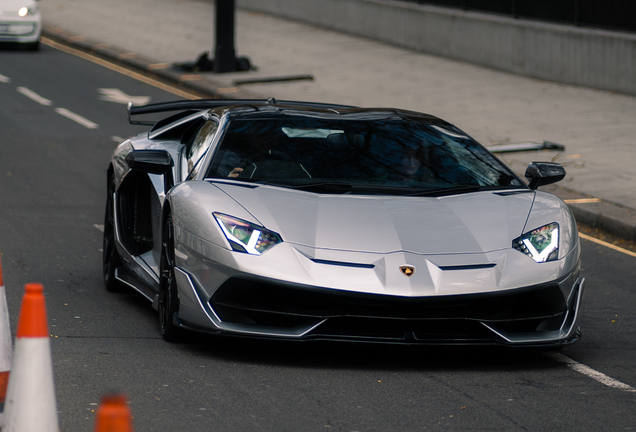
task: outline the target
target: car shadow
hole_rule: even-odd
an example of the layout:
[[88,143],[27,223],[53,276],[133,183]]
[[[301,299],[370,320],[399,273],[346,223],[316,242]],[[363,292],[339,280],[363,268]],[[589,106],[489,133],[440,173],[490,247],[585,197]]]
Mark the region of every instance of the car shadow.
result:
[[14,42],[2,42],[4,43],[0,43],[0,52],[4,51],[19,52],[24,52],[35,53],[38,51],[36,50],[29,49],[28,45],[26,44]]
[[252,339],[233,336],[219,336],[192,333],[185,335],[183,342],[177,345],[179,349],[199,356],[228,361],[255,364],[263,364],[298,368],[323,369],[328,368],[337,369],[420,371],[424,370],[433,371],[471,370],[476,371],[511,371],[549,369],[560,366],[557,362],[544,354],[550,350],[531,348],[513,348],[497,346],[455,346],[433,345],[422,346],[318,341],[292,342]]

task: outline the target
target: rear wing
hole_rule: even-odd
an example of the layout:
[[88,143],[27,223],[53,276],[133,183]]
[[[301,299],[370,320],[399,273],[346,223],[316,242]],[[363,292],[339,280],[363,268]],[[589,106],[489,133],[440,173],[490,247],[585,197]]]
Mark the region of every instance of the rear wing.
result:
[[196,111],[217,108],[227,106],[238,106],[242,105],[255,106],[267,104],[270,105],[278,105],[293,106],[305,108],[331,109],[335,110],[342,109],[352,109],[357,107],[344,105],[320,103],[296,101],[278,101],[273,98],[267,99],[206,99],[177,101],[158,103],[141,106],[133,106],[132,102],[129,102],[127,110],[129,123],[135,125],[155,125],[155,122],[141,121],[136,121],[131,118],[136,115],[178,111]]

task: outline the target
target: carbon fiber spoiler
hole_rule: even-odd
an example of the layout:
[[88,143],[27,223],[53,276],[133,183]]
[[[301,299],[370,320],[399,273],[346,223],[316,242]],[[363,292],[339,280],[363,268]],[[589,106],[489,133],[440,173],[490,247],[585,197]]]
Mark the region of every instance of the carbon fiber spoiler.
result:
[[136,107],[129,101],[127,110],[129,123],[135,125],[154,125],[154,122],[136,121],[132,120],[132,116],[146,114],[176,111],[193,111],[209,109],[227,106],[252,105],[275,104],[280,105],[293,106],[305,108],[332,109],[352,109],[357,107],[344,105],[284,100],[278,101],[272,97],[268,99],[211,99],[189,100],[166,102],[152,104]]

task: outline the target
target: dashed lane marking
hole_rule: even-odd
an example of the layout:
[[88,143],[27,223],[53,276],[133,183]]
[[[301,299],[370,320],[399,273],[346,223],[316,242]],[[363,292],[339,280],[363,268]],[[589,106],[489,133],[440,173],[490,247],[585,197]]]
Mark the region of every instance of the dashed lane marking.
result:
[[68,110],[64,108],[55,108],[55,111],[59,114],[80,124],[90,129],[97,129],[99,125],[83,117]]
[[604,241],[588,235],[579,232],[579,237],[580,237],[586,240],[591,241],[598,244],[617,251],[636,258],[636,253]]
[[546,353],[546,355],[576,371],[597,381],[609,387],[628,392],[636,392],[635,388],[612,378],[581,363],[575,361],[560,353]]
[[4,83],[8,83],[12,81],[11,80],[10,78],[5,76],[1,74],[0,75],[0,82]]
[[[82,125],[83,126],[90,129],[97,129],[99,125],[67,109],[63,108],[55,108],[55,112]],[[32,100],[40,104],[45,106],[49,106],[53,105],[53,102],[41,96],[29,89],[21,86],[17,87],[17,91]]]
[[51,106],[52,102],[49,100],[41,96],[29,89],[25,87],[17,87],[17,91],[32,100],[42,105],[47,106]]

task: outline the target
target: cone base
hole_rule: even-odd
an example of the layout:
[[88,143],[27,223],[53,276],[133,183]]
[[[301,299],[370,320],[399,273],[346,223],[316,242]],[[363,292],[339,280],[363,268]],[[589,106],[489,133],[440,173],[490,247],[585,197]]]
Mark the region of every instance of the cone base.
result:
[[5,405],[3,432],[59,432],[56,398],[55,394],[51,352],[49,337],[44,338],[25,338],[17,339],[16,343],[14,361],[10,376]]

